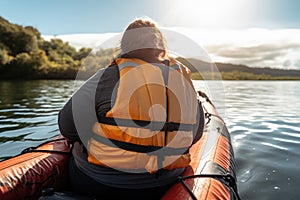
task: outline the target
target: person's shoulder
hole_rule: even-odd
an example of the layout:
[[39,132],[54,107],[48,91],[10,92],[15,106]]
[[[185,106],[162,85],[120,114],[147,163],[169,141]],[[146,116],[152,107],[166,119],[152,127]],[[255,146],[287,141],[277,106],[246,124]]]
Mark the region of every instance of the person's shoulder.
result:
[[118,65],[115,63],[111,63],[104,69],[104,73],[107,74],[111,75],[114,74],[118,74],[119,68],[118,70]]
[[173,65],[179,65],[181,68],[183,73],[190,74],[191,72],[191,71],[188,67],[178,60],[174,58],[171,58],[170,60],[170,64]]
[[108,71],[113,71],[117,69],[118,67],[117,63],[115,58],[112,58],[108,64],[107,64],[105,68],[103,68],[103,70]]
[[102,72],[100,74],[98,78],[99,78],[100,82],[111,81],[115,81],[115,80],[117,81],[119,77],[119,69],[117,64],[115,63],[111,63],[105,68],[101,69]]

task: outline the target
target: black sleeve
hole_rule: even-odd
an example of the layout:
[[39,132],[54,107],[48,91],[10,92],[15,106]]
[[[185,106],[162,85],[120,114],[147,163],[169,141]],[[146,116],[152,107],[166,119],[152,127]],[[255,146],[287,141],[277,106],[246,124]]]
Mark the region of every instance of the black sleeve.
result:
[[62,135],[70,140],[70,142],[80,141],[86,144],[86,143],[92,135],[92,128],[95,123],[99,114],[104,114],[110,109],[112,104],[111,102],[113,89],[118,82],[119,76],[118,66],[112,66],[99,71],[82,85],[67,102],[60,111],[58,115],[58,123],[59,129]]
[[58,117],[58,124],[60,132],[62,135],[70,140],[70,142],[80,141],[74,122],[72,110],[72,99],[71,97],[59,112]]
[[202,137],[204,128],[204,121],[205,121],[204,117],[204,113],[201,102],[199,100],[198,104],[197,113],[197,122],[196,126],[195,126],[193,131],[194,135],[194,139],[192,143],[193,144],[194,144]]
[[119,70],[117,65],[113,65],[109,67],[108,67],[103,74],[100,80],[97,88],[95,98],[96,106],[95,108],[98,116],[104,117],[109,110],[111,109],[114,104],[116,97],[118,87],[119,83]]

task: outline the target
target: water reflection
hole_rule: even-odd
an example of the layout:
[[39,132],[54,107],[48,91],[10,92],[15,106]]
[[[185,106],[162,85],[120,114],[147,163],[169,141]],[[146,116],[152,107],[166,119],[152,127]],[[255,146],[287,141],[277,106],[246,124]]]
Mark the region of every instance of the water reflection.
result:
[[[213,83],[208,84],[200,81],[194,81],[195,87],[204,91],[208,89],[207,85],[211,86],[210,93],[224,92],[222,99],[215,99],[218,95],[212,96],[212,100],[221,112],[231,135],[237,167],[238,189],[243,200],[270,199],[300,199],[298,188],[300,184],[299,166],[300,148],[300,82],[294,81],[224,81],[221,88],[219,83]],[[74,81],[42,80],[44,81],[0,81],[0,160],[19,153],[26,147],[35,146],[46,140],[55,137],[58,133],[57,114],[66,101],[80,84],[74,85]]]
[[41,143],[41,142],[54,137],[58,134],[57,117],[58,112],[74,91],[74,81],[48,80],[37,80],[35,81],[0,81],[0,143],[1,155],[0,160],[19,153],[24,148]]
[[224,83],[226,98],[227,125],[231,133],[235,154],[238,171],[238,184],[239,190],[243,199],[299,199],[300,195],[296,188],[300,183],[300,177],[298,171],[300,151],[300,125],[300,94],[296,91],[300,91],[300,82],[294,81],[270,81],[244,81],[246,82],[225,81]]

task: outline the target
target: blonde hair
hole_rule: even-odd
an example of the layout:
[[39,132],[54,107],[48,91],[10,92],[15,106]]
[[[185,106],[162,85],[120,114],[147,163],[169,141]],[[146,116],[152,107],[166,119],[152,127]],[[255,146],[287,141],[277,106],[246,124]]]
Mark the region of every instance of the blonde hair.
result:
[[152,20],[148,18],[138,18],[129,24],[124,33],[121,40],[121,53],[123,56],[130,57],[139,56],[143,54],[147,54],[148,58],[150,56],[157,57],[161,56],[165,57],[167,52],[167,47],[166,42],[163,36],[156,23]]

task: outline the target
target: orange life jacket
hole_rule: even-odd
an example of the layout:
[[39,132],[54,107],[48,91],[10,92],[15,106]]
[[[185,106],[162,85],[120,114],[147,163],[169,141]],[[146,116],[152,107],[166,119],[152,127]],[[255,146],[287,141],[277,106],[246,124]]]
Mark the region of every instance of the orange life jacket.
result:
[[[118,65],[120,78],[116,88],[116,96],[114,104],[111,109],[107,112],[105,117],[99,118],[99,122],[95,123],[93,128],[94,136],[88,141],[88,162],[95,164],[105,166],[119,170],[131,171],[134,170],[154,173],[160,169],[166,169],[170,170],[189,166],[190,160],[189,148],[193,140],[193,128],[196,123],[197,108],[198,104],[196,93],[190,78],[188,69],[180,63],[171,59],[170,66],[162,65],[160,66],[148,63],[139,59],[133,59],[118,58],[114,61]],[[167,69],[166,73],[162,72]]]

